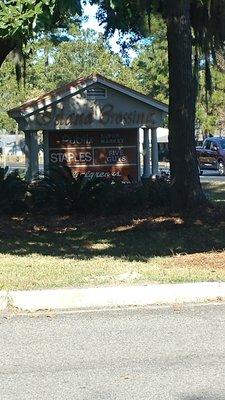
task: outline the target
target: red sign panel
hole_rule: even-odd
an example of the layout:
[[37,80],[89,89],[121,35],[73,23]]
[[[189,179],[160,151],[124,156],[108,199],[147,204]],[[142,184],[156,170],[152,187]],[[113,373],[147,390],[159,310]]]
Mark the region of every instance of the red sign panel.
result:
[[130,177],[137,181],[138,177],[138,161],[137,138],[137,130],[131,130],[109,131],[73,132],[59,132],[49,133],[49,159],[51,165],[66,165],[71,168],[75,176],[81,173],[90,178],[97,177],[110,177],[117,176],[126,181]]

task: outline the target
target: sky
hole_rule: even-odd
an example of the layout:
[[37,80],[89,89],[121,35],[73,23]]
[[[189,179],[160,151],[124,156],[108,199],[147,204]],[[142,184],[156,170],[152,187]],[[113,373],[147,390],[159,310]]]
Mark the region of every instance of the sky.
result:
[[88,17],[88,20],[85,22],[83,24],[84,29],[91,28],[99,32],[104,32],[104,28],[101,26],[99,26],[99,24],[95,16],[97,12],[98,7],[95,5],[92,6],[88,4],[87,5],[83,5],[84,15]]
[[[89,4],[86,5],[83,5],[84,15],[89,18],[87,18],[87,21],[82,24],[83,28],[86,29],[90,28],[95,30],[98,32],[104,33],[104,26],[100,26],[99,23],[96,18],[96,14],[99,6],[95,5],[92,6]],[[117,43],[119,36],[118,30],[114,35],[109,41],[113,51],[117,53],[119,53],[120,49],[120,47]],[[129,50],[128,53],[131,59],[133,59],[136,55],[136,54],[133,50]]]

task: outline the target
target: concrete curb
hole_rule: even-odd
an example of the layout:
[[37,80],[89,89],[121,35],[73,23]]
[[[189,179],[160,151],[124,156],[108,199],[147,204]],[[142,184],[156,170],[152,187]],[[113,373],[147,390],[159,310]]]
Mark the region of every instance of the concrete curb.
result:
[[201,303],[209,301],[218,301],[225,300],[225,282],[214,282],[210,283],[206,282],[200,283],[168,284],[158,284],[142,286],[127,286],[90,288],[72,289],[58,289],[25,291],[18,291],[0,292],[0,310],[4,310],[10,307],[14,307],[24,311],[53,310],[85,309],[122,307],[127,306],[141,306],[171,304],[194,303]]

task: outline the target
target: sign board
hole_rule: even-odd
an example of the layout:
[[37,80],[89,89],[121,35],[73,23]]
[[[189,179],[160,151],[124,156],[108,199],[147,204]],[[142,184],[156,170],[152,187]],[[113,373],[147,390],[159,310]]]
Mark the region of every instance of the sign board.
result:
[[157,116],[154,110],[146,108],[133,109],[131,108],[123,112],[117,110],[113,104],[107,104],[100,106],[93,105],[90,108],[86,103],[86,110],[81,112],[80,111],[80,106],[76,112],[76,102],[71,109],[68,104],[67,107],[59,107],[54,110],[52,107],[48,109],[39,112],[35,117],[36,123],[41,126],[46,126],[54,124],[55,129],[71,129],[79,127],[84,128],[92,125],[98,123],[103,127],[113,126],[118,127],[122,125],[126,127],[129,126],[138,126],[149,125],[154,126]]
[[50,165],[66,165],[70,167],[74,176],[78,176],[78,174],[83,174],[89,178],[99,177],[103,178],[117,177],[127,181],[130,177],[137,182],[138,178],[138,142],[137,129],[121,129],[119,130],[109,130],[82,132],[63,131],[49,132],[49,159]]

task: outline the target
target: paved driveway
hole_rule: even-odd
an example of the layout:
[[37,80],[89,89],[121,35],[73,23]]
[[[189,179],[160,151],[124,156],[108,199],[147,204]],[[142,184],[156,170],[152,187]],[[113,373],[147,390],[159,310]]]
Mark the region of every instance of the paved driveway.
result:
[[1,356],[0,377],[0,400],[50,400],[159,400],[224,400],[225,396],[225,305],[185,306],[185,308],[168,308],[125,310],[98,312],[87,312],[49,317],[45,316],[15,317],[11,319],[0,318],[0,352]]

